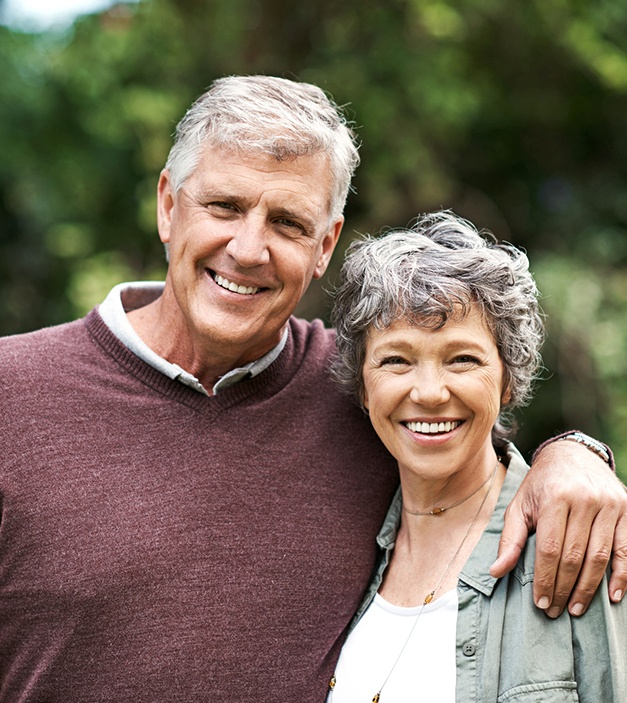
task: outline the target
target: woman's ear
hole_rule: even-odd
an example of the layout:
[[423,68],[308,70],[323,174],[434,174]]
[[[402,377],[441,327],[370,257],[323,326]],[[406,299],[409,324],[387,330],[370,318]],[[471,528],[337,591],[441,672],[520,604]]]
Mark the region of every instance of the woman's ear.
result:
[[511,400],[511,392],[509,384],[508,384],[503,391],[501,399],[501,405],[503,406],[508,404]]
[[362,386],[361,393],[361,404],[364,410],[368,413],[369,411],[369,406],[368,395],[366,389]]

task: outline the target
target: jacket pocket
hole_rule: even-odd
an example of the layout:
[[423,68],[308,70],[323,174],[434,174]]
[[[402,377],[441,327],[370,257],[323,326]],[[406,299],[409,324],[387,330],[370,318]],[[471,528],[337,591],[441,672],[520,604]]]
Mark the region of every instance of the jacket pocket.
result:
[[497,703],[578,703],[579,699],[577,692],[577,685],[575,681],[550,681],[541,683],[527,684],[514,687],[502,693],[497,699]]

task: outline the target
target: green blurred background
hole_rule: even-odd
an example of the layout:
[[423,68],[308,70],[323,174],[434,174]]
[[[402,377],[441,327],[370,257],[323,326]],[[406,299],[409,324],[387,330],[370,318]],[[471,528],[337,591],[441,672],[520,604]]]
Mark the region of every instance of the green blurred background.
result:
[[324,290],[337,272],[343,250],[355,234],[408,224],[419,213],[444,206],[528,250],[548,315],[547,368],[532,406],[521,413],[518,443],[526,454],[543,439],[563,429],[577,427],[612,445],[624,480],[627,473],[627,307],[627,3],[620,0],[314,0],[143,0],[77,19],[69,29],[31,32],[0,27],[0,334],[17,333],[79,317],[103,298],[110,286],[123,280],[163,278],[163,251],[156,234],[155,187],[178,118],[214,78],[227,74],[267,73],[316,83],[346,106],[362,140],[362,162],[346,211],[347,223],[328,278],[310,289],[298,312],[305,317],[327,316],[328,303]]

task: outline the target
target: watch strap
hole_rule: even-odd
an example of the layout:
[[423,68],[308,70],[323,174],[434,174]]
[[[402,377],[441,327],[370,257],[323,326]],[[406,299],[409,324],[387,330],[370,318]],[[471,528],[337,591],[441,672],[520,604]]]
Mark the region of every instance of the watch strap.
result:
[[532,459],[532,463],[543,448],[547,445],[557,441],[567,440],[574,441],[584,446],[605,461],[612,470],[615,471],[615,462],[612,450],[607,444],[601,442],[578,430],[571,430],[551,438],[543,443],[534,453]]

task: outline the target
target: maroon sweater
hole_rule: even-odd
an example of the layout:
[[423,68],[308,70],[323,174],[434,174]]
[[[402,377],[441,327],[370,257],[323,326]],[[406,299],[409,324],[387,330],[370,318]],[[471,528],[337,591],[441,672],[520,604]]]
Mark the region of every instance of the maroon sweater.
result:
[[0,394],[3,412],[0,449],[0,700],[54,703],[269,702],[298,703],[323,700],[345,628],[360,601],[375,561],[374,539],[396,484],[396,469],[361,412],[336,391],[327,371],[334,338],[320,324],[291,320],[289,341],[279,358],[260,375],[209,398],[161,374],[126,350],[94,311],[83,321],[0,340]]

